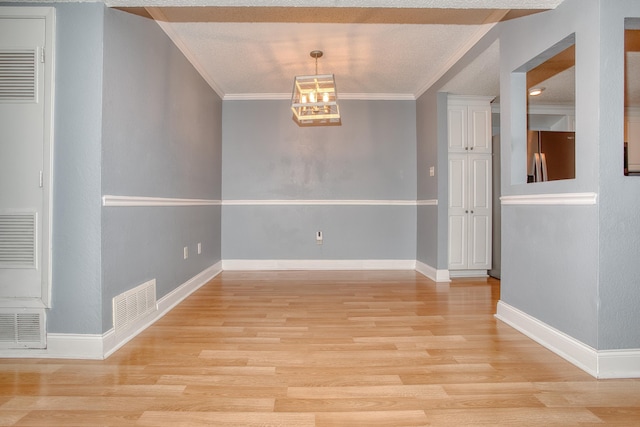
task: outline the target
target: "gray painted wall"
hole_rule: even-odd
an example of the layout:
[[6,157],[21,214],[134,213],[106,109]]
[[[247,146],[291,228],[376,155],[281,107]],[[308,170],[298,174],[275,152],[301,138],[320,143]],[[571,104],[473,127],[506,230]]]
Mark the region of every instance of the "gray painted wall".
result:
[[[502,195],[578,192],[597,192],[598,206],[503,206],[502,227],[502,300],[598,350],[640,348],[640,321],[637,315],[640,298],[638,256],[640,252],[637,237],[640,231],[640,222],[637,216],[640,199],[636,177],[623,177],[622,170],[623,111],[623,16],[640,16],[640,5],[634,1],[567,0],[555,10],[505,24],[501,38]],[[518,116],[523,108],[512,86],[510,72],[575,31],[576,39],[576,179],[535,184],[523,184],[523,127]]]
[[[215,199],[221,199],[221,101],[153,21],[108,8],[100,3],[74,3],[54,4],[40,3],[32,6],[54,6],[56,10],[55,122],[54,126],[52,307],[48,313],[48,333],[101,334],[112,327],[111,300],[113,296],[151,278],[157,278],[159,298],[221,259],[220,232],[221,210],[219,206],[172,208],[102,208],[102,194]],[[203,254],[182,261],[182,248],[188,245],[194,255],[198,241],[202,243]]]
[[[493,200],[492,207],[492,269],[488,272],[492,277],[501,278],[501,234],[502,230],[501,219],[501,204],[500,200],[501,192],[501,184],[500,145],[499,124],[497,132],[492,138],[492,150],[494,162],[492,164],[492,196]],[[499,118],[494,118],[492,126],[496,127],[495,122],[499,122]],[[492,116],[499,116],[496,113]]]
[[[299,128],[292,120],[288,101],[225,101],[223,109],[223,200],[416,200],[416,172],[415,103],[411,101],[340,101],[343,125],[339,126]],[[415,259],[416,241],[416,206],[223,206],[223,259]],[[325,240],[323,246],[315,245],[315,231],[323,231]]]
[[115,9],[105,9],[104,62],[103,162],[102,189],[104,194],[213,199],[221,199],[221,121],[222,103],[220,99],[163,31],[155,21]]
[[[598,91],[593,91],[599,84],[597,37],[598,25],[598,0],[567,0],[555,10],[505,23],[500,39],[501,47],[501,133],[502,195],[598,192],[596,169],[598,149]],[[598,209],[594,206],[502,206],[502,245],[501,300],[594,348],[598,348]],[[576,179],[526,184],[526,130],[524,120],[526,108],[523,95],[527,91],[514,92],[511,72],[574,32],[576,41]]]
[[[439,261],[439,245],[442,243],[439,238],[438,220],[443,204],[446,210],[446,201],[447,193],[445,187],[444,200],[440,198],[439,190],[443,180],[446,186],[447,178],[447,163],[441,161],[439,154],[440,150],[438,143],[442,129],[440,121],[441,115],[438,110],[444,101],[445,122],[444,129],[446,129],[446,93],[431,92],[419,98],[416,103],[417,125],[417,180],[418,200],[437,200],[439,204],[418,206],[417,219],[417,260],[433,268],[446,269],[446,256],[444,266]],[[430,167],[434,167],[435,176],[430,176]],[[444,249],[446,254],[446,245]]]
[[599,330],[598,349],[640,348],[640,261],[640,176],[625,176],[621,173],[622,163],[621,155],[623,136],[622,108],[623,104],[623,18],[628,17],[640,18],[640,2],[633,0],[600,1],[601,30],[600,37],[600,89],[599,100],[600,127],[598,135],[600,144],[599,165],[600,188],[599,201],[599,251],[600,259],[598,275],[599,283]]
[[103,57],[102,43],[104,4],[56,4],[56,44],[53,190],[52,247],[52,307],[48,314],[48,333],[101,333],[102,304],[101,271],[101,144]]
[[437,267],[440,270],[448,269],[448,181],[448,163],[448,93],[437,92],[436,101],[437,123],[437,156],[439,168],[437,169],[438,182],[437,188],[438,192],[438,213],[437,234],[438,238],[437,247],[438,252]]
[[[105,13],[102,151],[102,193],[108,195],[145,196],[220,200],[221,195],[222,102],[154,20],[108,8]],[[112,328],[112,297],[151,279],[156,278],[158,299],[221,259],[220,206],[190,206],[186,207],[104,207],[102,215],[102,265],[103,303],[102,332]],[[183,249],[186,245],[189,249],[189,259],[183,260]],[[202,243],[203,254],[197,255],[197,243]]]
[[[304,260],[375,260],[384,259],[411,260],[415,259],[415,236],[416,210],[414,206],[223,206],[223,247],[224,259],[281,260],[299,259]],[[315,235],[317,231],[323,231],[323,245],[316,244]]]
[[590,346],[597,348],[598,323],[597,318],[598,301],[597,270],[597,246],[594,238],[597,234],[597,208],[593,206],[503,206],[502,217],[502,245],[501,300],[518,309]]

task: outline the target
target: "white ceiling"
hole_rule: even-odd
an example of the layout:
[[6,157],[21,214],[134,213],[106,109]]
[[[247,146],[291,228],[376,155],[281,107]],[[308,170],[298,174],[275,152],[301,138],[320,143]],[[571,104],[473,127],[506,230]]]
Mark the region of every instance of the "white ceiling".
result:
[[[315,74],[315,63],[308,53],[316,48],[325,52],[318,62],[318,73],[335,73],[340,98],[389,99],[415,99],[439,78],[484,34],[499,20],[555,8],[563,0],[270,0],[104,0],[108,6],[135,9],[125,9],[138,14],[149,13],[181,49],[212,87],[225,99],[290,98],[294,75]],[[452,92],[489,95],[498,95],[498,50],[496,44],[449,85]]]

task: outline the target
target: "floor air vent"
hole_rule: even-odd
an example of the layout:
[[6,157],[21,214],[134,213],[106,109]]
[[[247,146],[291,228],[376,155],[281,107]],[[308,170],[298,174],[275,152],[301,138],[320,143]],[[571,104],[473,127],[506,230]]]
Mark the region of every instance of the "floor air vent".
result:
[[44,309],[1,308],[0,311],[0,348],[5,349],[39,349],[46,348],[45,315]]
[[154,279],[113,298],[113,309],[114,329],[117,334],[129,328],[138,320],[150,313],[157,310],[156,303],[156,281]]

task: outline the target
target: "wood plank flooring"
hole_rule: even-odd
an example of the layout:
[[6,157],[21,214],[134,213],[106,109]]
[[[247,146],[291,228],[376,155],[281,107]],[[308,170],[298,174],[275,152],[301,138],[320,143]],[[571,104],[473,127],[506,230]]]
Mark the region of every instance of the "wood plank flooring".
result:
[[223,272],[105,361],[0,359],[0,426],[431,426],[513,425],[517,426],[640,425],[640,380],[597,380],[494,318],[500,283],[495,279],[455,280],[449,285],[435,283],[412,271],[379,272]]

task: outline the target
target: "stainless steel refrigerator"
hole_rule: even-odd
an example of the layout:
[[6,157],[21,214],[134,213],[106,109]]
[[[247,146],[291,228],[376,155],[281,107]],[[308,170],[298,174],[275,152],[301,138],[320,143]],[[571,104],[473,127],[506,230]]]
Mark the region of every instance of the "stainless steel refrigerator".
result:
[[528,131],[527,146],[527,166],[528,182],[534,182],[575,178],[575,132],[555,131]]

